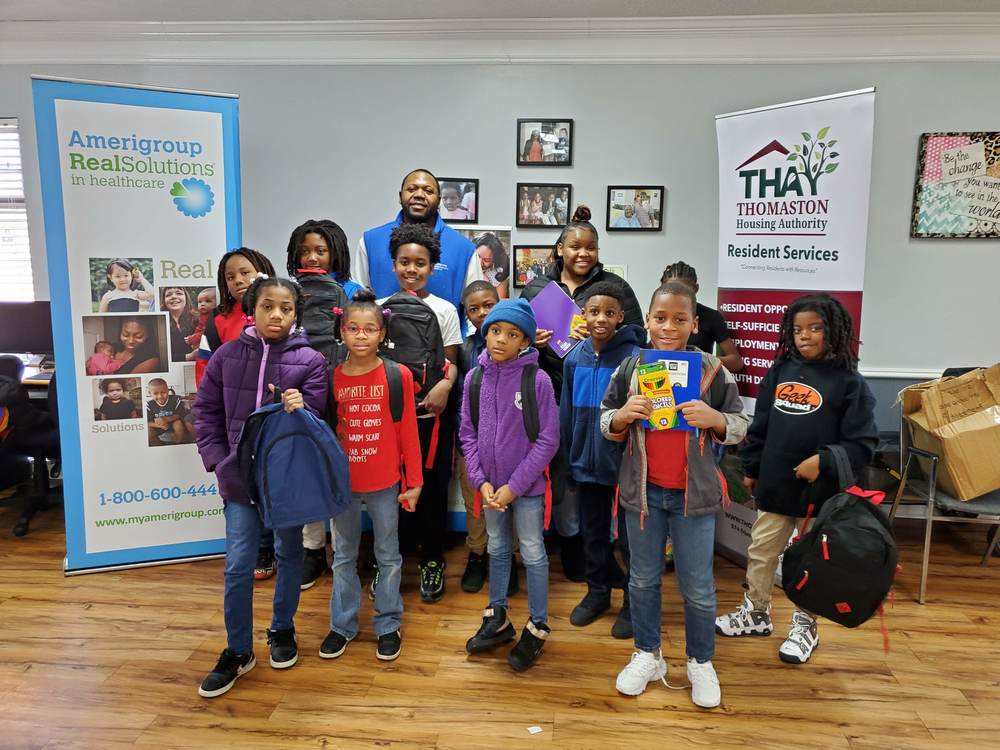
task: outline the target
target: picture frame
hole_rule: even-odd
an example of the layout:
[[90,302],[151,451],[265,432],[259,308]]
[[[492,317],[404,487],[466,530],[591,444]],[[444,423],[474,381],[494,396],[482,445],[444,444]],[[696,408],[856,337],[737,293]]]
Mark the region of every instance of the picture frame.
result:
[[628,281],[627,272],[628,267],[627,264],[618,264],[602,263],[604,271],[618,276],[627,282]]
[[977,131],[921,133],[919,142],[909,236],[915,238],[986,239],[1000,238],[1000,132]]
[[566,224],[572,215],[572,185],[567,183],[518,182],[516,186],[515,197],[515,225],[519,228],[560,228]]
[[465,225],[457,228],[457,232],[471,241],[476,247],[476,252],[480,259],[484,278],[493,285],[502,300],[510,297],[510,277],[512,265],[512,226]]
[[663,227],[663,214],[665,190],[664,186],[612,185],[607,188],[606,230],[610,232],[660,232]]
[[552,249],[550,245],[513,245],[513,267],[511,275],[514,289],[522,289],[536,277],[543,274],[550,263]]
[[[450,225],[466,225],[478,223],[479,191],[479,178],[445,177],[439,177],[440,197],[438,212],[442,219]],[[455,203],[451,208],[445,204]]]
[[516,122],[516,139],[515,146],[516,165],[521,166],[554,167],[572,166],[573,152],[573,118],[519,118]]

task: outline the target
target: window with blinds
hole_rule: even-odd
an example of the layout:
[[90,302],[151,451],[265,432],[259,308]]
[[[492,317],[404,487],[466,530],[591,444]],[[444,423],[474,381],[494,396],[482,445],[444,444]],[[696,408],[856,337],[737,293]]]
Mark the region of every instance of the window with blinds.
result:
[[32,301],[34,297],[21,159],[21,154],[17,119],[0,118],[0,301]]

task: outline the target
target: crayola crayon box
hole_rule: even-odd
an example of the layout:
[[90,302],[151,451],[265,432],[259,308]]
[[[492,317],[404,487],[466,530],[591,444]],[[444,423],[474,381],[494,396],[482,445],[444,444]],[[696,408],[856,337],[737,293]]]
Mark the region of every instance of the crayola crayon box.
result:
[[643,350],[640,354],[640,363],[637,367],[637,376],[640,393],[650,398],[653,403],[653,415],[647,422],[647,429],[657,430],[674,429],[697,431],[684,420],[683,414],[677,406],[700,397],[701,365],[701,353],[685,351],[672,352],[657,350]]

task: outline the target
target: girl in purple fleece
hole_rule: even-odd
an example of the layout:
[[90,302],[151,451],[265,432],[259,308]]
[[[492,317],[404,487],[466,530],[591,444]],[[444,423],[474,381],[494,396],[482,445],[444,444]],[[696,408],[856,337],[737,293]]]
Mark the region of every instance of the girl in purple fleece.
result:
[[[538,352],[530,345],[536,333],[536,322],[530,306],[525,300],[500,300],[483,322],[486,345],[476,367],[465,380],[460,436],[470,484],[477,489],[486,513],[489,560],[489,603],[478,631],[466,644],[470,654],[484,651],[515,639],[516,632],[507,615],[507,587],[512,559],[512,526],[516,524],[522,559],[527,570],[529,618],[520,639],[508,656],[508,663],[518,672],[532,667],[547,640],[548,562],[542,535],[550,512],[545,471],[559,447],[559,418],[552,385],[548,375],[538,368]],[[530,367],[535,369],[534,384],[540,430],[536,442],[530,442],[523,422],[521,385],[524,369]],[[477,428],[470,413],[470,386],[477,369],[482,369]]]
[[[199,387],[195,408],[198,449],[207,471],[214,471],[223,501],[226,530],[224,613],[228,642],[213,669],[199,687],[199,695],[211,699],[228,691],[239,677],[256,664],[252,643],[254,570],[262,526],[257,510],[251,503],[236,461],[236,448],[244,421],[277,391],[287,411],[306,408],[318,415],[325,410],[328,392],[327,366],[323,355],[311,348],[301,326],[303,295],[296,282],[261,276],[243,294],[242,307],[255,323],[215,351],[208,364]],[[274,529],[278,573],[274,592],[272,625],[267,632],[271,666],[278,669],[292,667],[297,660],[297,646],[292,621],[298,605],[303,563],[302,526]]]

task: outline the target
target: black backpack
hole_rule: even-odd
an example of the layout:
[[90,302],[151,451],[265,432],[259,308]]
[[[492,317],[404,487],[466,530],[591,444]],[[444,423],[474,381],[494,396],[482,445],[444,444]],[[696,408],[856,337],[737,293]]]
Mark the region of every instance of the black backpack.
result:
[[415,397],[418,405],[432,388],[445,377],[445,357],[442,333],[435,312],[414,293],[398,292],[387,299],[382,306],[391,312],[388,318],[386,339],[379,348],[379,354],[409,368],[419,389]]
[[[888,518],[876,507],[885,493],[864,491],[857,487],[849,487],[824,502],[810,531],[800,537],[784,552],[782,566],[782,586],[789,599],[800,608],[851,628],[858,627],[879,611],[892,586],[897,570],[897,548]],[[829,450],[837,466],[842,487],[851,483],[852,472],[844,448],[830,445]]]
[[333,308],[344,309],[348,303],[347,295],[342,286],[325,273],[301,270],[294,276],[302,289],[304,298],[304,306],[302,324],[308,336],[310,345],[324,356],[330,364],[336,364],[346,359],[346,348],[336,337],[336,315]]
[[[536,386],[536,375],[539,368],[537,363],[523,367],[520,387],[522,416],[526,434],[532,443],[537,441],[540,429],[537,401]],[[478,366],[473,369],[469,389],[469,404],[470,416],[474,427],[478,432],[481,387],[484,373],[482,366]]]

